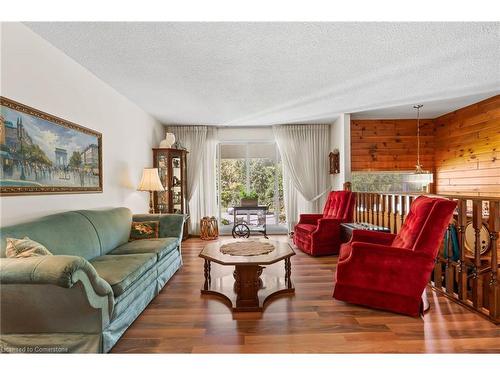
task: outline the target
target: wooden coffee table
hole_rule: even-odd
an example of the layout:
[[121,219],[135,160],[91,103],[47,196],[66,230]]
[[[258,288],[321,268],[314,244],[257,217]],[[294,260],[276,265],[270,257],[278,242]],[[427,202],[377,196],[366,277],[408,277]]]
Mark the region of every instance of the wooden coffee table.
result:
[[[220,241],[207,244],[199,255],[204,261],[204,273],[205,281],[201,290],[202,294],[216,295],[225,299],[231,307],[233,312],[250,311],[262,311],[264,305],[270,298],[279,294],[294,293],[294,289],[291,279],[291,264],[290,257],[296,254],[288,243],[267,240],[264,242],[273,244],[275,248],[272,252],[263,255],[247,256],[239,256],[224,254],[220,251],[221,245],[230,241]],[[211,261],[224,266],[235,266],[232,275],[211,278]],[[264,269],[266,265],[270,265],[284,260],[283,276],[265,273]]]

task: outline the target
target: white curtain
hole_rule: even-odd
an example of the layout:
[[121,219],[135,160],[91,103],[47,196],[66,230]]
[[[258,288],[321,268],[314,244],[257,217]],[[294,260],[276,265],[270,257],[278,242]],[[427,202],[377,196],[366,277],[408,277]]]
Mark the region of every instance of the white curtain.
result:
[[197,186],[189,203],[191,228],[190,233],[197,235],[200,233],[200,219],[205,216],[218,216],[216,184],[216,160],[217,138],[217,129],[213,127],[208,127],[206,139],[203,149],[204,152],[201,163],[201,169]]
[[175,134],[176,141],[180,142],[182,146],[186,148],[188,152],[187,157],[187,198],[189,202],[199,182],[199,176],[201,169],[201,162],[204,152],[204,148],[207,132],[207,126],[185,126],[168,126],[167,131]]
[[204,126],[189,126],[168,126],[167,131],[175,134],[176,138],[188,151],[187,160],[187,188],[188,210],[190,217],[190,234],[199,234],[199,225],[200,219],[204,216],[215,216],[217,211],[216,207],[216,146],[217,140],[215,128]]
[[285,201],[289,230],[293,228],[298,220],[299,213],[321,212],[325,199],[325,194],[331,190],[331,186],[329,174],[328,157],[330,145],[330,125],[280,125],[272,127],[282,160],[284,171],[284,187]]

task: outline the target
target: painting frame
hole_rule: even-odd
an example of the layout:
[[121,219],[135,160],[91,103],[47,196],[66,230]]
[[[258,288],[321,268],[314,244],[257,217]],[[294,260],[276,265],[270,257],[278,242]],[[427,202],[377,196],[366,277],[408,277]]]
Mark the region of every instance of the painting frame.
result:
[[98,186],[6,186],[0,185],[0,196],[38,195],[57,194],[80,194],[103,193],[103,167],[102,163],[103,157],[102,133],[77,124],[26,105],[0,95],[0,107],[5,107],[17,112],[44,120],[52,124],[97,138],[98,168]]

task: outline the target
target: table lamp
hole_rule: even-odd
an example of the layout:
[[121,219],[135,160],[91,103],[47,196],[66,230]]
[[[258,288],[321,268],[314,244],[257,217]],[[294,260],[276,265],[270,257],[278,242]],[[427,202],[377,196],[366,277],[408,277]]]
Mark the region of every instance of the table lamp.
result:
[[137,190],[140,191],[147,191],[150,193],[149,212],[150,214],[154,213],[153,194],[154,191],[166,191],[162,184],[160,180],[158,172],[158,168],[144,168],[141,180]]

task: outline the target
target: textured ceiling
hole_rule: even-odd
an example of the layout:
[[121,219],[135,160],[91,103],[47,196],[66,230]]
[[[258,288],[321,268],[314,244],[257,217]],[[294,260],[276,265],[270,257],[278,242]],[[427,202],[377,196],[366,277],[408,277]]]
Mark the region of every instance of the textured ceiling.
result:
[[[428,102],[424,100],[419,102],[418,104],[423,104],[421,111],[426,118],[435,118],[446,113],[448,113],[475,103],[493,96],[500,94],[500,90],[496,91],[443,100],[436,100]],[[412,119],[416,117],[416,112],[412,104],[365,111],[355,113],[350,116],[354,119]]]
[[458,102],[500,91],[500,23],[201,23],[71,22],[67,23],[26,23],[29,27],[163,123],[174,124],[261,125],[283,123],[330,122],[343,112],[360,113],[358,117],[384,116],[385,111],[375,111],[386,107],[392,116],[405,115],[414,103],[436,103],[425,107],[423,115],[427,117],[426,108],[432,108],[433,116],[455,109]]

